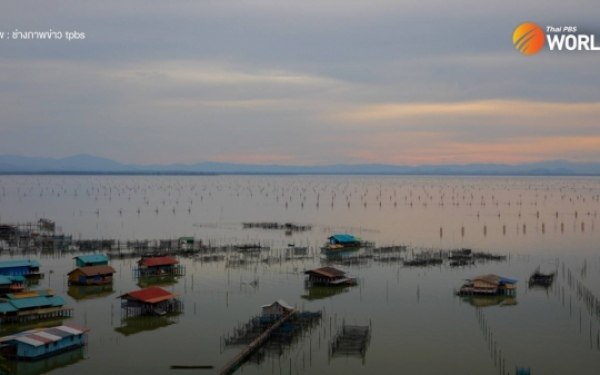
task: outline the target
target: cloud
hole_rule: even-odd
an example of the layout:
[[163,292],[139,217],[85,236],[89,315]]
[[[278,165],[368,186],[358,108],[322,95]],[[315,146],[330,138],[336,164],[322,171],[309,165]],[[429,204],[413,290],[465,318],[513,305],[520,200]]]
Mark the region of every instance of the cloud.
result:
[[442,131],[451,131],[468,125],[477,127],[485,131],[493,127],[504,126],[517,126],[521,128],[534,128],[538,131],[550,128],[561,128],[568,132],[572,132],[578,129],[598,130],[600,114],[600,102],[579,103],[561,102],[544,102],[524,100],[481,100],[477,101],[443,102],[391,103],[371,104],[354,106],[341,111],[328,114],[328,118],[335,122],[349,126],[391,127],[395,128],[434,127]]
[[352,158],[367,160],[371,162],[385,162],[405,164],[491,162],[521,162],[560,158],[585,161],[600,160],[600,125],[597,119],[600,118],[600,103],[541,102],[522,100],[482,100],[478,101],[423,103],[386,103],[347,107],[326,115],[327,120],[335,122],[340,131],[347,133],[348,148],[352,150]]
[[[293,163],[292,159],[313,161],[320,164],[344,162],[422,160],[426,161],[537,158],[532,149],[545,156],[593,159],[598,155],[588,143],[598,132],[600,79],[596,71],[597,54],[541,54],[525,59],[511,46],[511,32],[526,14],[533,14],[539,24],[567,23],[596,24],[595,1],[578,0],[574,3],[551,0],[543,7],[512,0],[496,4],[493,13],[474,0],[416,2],[346,0],[290,2],[276,0],[179,2],[175,5],[159,1],[56,2],[40,4],[28,0],[8,1],[0,17],[3,30],[78,30],[86,33],[86,39],[77,43],[37,41],[0,41],[2,53],[0,60],[0,148],[5,152],[58,156],[87,152],[134,162],[186,162],[245,159]],[[513,151],[502,156],[497,146]]]

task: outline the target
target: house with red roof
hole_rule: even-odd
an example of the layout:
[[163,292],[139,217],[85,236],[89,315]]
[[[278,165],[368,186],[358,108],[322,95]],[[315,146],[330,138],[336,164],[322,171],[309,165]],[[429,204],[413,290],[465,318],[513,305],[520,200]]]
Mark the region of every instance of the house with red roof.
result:
[[175,257],[164,255],[166,256],[143,256],[138,262],[138,266],[136,274],[139,276],[164,276],[168,275],[175,276],[181,276],[185,274],[185,269]]
[[336,268],[327,266],[328,267],[323,267],[305,271],[305,273],[308,277],[307,284],[311,285],[356,285],[357,281],[356,278],[347,276],[345,272]]
[[148,315],[164,315],[168,313],[181,312],[183,305],[181,301],[177,299],[175,294],[159,287],[150,287],[126,293],[120,296],[122,309],[124,309],[127,317],[131,316]]

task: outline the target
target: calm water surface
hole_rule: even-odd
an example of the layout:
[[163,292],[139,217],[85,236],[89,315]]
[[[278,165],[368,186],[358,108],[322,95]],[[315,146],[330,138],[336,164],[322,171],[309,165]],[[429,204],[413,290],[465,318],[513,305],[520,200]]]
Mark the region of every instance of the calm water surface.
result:
[[[237,371],[247,374],[369,373],[470,374],[513,374],[516,366],[531,368],[533,374],[596,374],[600,372],[600,314],[580,297],[581,286],[600,298],[600,232],[597,227],[600,191],[600,178],[307,176],[202,176],[198,177],[132,176],[0,176],[0,222],[28,222],[44,217],[54,220],[63,232],[76,238],[161,239],[192,236],[212,245],[260,243],[271,247],[256,258],[226,255],[224,260],[208,262],[198,258],[179,258],[187,270],[186,275],[161,286],[179,295],[184,303],[184,311],[176,316],[136,320],[123,320],[118,295],[140,287],[132,272],[136,259],[111,259],[117,272],[113,288],[93,294],[66,285],[66,274],[74,267],[73,254],[24,254],[2,251],[1,259],[32,257],[40,260],[45,277],[39,286],[52,288],[76,309],[72,321],[91,328],[87,349],[40,364],[10,364],[3,370],[21,373],[84,374],[129,373],[159,374],[188,372],[170,369],[171,365],[214,365],[216,370],[197,370],[213,374],[241,349],[225,346],[223,338],[260,311],[260,306],[280,298],[301,309],[324,312],[322,320],[283,350],[266,350],[261,360],[247,363]],[[481,263],[467,267],[408,268],[397,262],[367,261],[359,264],[339,266],[360,279],[360,285],[320,299],[307,298],[303,270],[324,265],[318,249],[330,233],[349,232],[380,245],[408,244],[407,257],[426,249],[469,248],[508,255],[507,261]],[[495,304],[487,300],[464,300],[452,294],[466,278],[492,272],[519,280],[516,299]],[[330,355],[329,345],[343,323],[371,326],[371,340],[365,355]],[[289,222],[312,225],[312,230],[287,236],[283,231],[242,228],[242,222]],[[559,272],[551,289],[528,289],[527,278],[539,265],[542,270]],[[286,259],[282,256],[288,243],[310,247],[306,259]],[[3,334],[16,328],[7,326],[1,328]]]

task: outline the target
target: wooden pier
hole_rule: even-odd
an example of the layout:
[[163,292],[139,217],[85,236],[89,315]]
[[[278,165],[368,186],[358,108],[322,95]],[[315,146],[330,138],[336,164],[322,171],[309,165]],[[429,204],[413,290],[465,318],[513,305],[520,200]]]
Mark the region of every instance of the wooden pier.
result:
[[7,315],[0,317],[0,324],[17,324],[30,322],[42,320],[46,320],[64,318],[69,318],[73,316],[74,308],[67,308],[59,307],[61,308],[52,307],[50,308],[40,308],[29,311],[24,311],[20,312],[15,315]]
[[229,375],[236,371],[243,362],[253,353],[263,345],[264,345],[274,331],[295,315],[297,311],[293,311],[288,314],[284,315],[243,349],[243,350],[230,360],[219,372],[220,375]]

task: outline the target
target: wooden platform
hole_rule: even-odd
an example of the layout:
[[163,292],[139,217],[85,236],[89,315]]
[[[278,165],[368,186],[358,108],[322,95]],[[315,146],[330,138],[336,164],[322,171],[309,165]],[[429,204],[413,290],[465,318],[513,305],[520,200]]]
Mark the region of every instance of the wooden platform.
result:
[[264,332],[258,337],[249,344],[239,353],[228,362],[219,372],[220,375],[226,375],[231,374],[236,371],[239,366],[255,351],[263,345],[269,338],[273,331],[274,331],[296,314],[297,312],[293,311],[288,314],[283,316],[272,325]]

